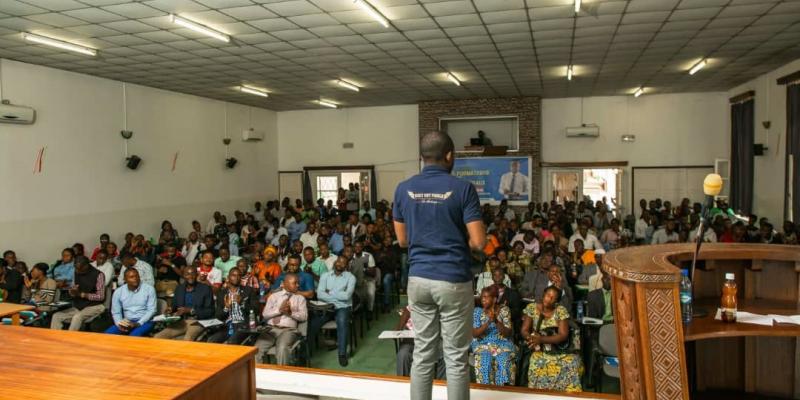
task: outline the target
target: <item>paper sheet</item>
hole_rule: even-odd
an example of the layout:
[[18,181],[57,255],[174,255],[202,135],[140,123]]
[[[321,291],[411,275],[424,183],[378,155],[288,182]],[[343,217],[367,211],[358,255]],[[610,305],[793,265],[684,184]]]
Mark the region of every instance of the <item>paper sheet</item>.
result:
[[[736,316],[736,323],[744,323],[761,325],[766,326],[773,326],[773,318],[769,315],[765,315],[757,314],[741,311],[737,311]],[[717,320],[721,320],[721,309],[718,308],[715,318]]]
[[790,324],[800,325],[800,315],[788,316],[772,314],[770,314],[769,317],[775,320],[777,323]]
[[153,318],[153,322],[173,322],[181,319],[180,318],[179,316],[170,316],[162,314],[163,315],[158,315]]
[[379,335],[378,339],[413,339],[415,336],[413,330],[402,330],[400,331],[384,331]]
[[207,328],[223,324],[223,322],[217,319],[209,319],[207,320],[198,320],[197,323],[198,323],[205,328]]

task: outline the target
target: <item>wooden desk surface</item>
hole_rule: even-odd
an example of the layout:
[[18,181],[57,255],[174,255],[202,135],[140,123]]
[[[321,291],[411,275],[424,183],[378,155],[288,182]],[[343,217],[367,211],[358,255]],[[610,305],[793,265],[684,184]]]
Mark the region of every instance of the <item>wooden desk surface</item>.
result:
[[148,399],[172,399],[186,394],[204,382],[244,360],[253,361],[256,350],[252,347],[131,337],[97,333],[75,332],[8,326],[0,326],[0,383],[3,398],[36,399],[120,399],[125,398]]
[[12,303],[0,303],[0,317],[3,317],[18,313],[22,311],[27,311],[32,310],[36,307],[29,305],[24,305]]
[[[777,324],[773,322],[773,326],[741,323],[726,323],[715,319],[715,315],[718,305],[718,301],[709,299],[699,299],[697,306],[708,312],[708,315],[702,318],[694,318],[691,323],[684,327],[684,341],[688,342],[698,340],[731,337],[756,336],[787,337],[800,336],[800,325],[786,324]],[[755,300],[744,301],[740,300],[737,310],[761,314],[793,315],[800,314],[796,303],[783,301]]]

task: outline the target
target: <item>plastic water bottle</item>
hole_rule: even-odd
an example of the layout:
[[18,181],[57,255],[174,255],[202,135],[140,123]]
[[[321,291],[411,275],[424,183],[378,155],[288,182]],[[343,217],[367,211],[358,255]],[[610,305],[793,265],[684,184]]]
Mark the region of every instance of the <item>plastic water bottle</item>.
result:
[[689,270],[682,270],[681,273],[682,276],[680,284],[680,294],[681,312],[683,323],[687,324],[691,322],[692,318],[692,284],[689,278],[688,274]]
[[256,319],[255,314],[253,310],[250,310],[249,315],[249,328],[250,330],[254,330],[256,327]]
[[582,301],[578,301],[580,302],[577,302],[577,313],[576,311],[577,321],[579,322],[583,320],[584,314],[584,305]]

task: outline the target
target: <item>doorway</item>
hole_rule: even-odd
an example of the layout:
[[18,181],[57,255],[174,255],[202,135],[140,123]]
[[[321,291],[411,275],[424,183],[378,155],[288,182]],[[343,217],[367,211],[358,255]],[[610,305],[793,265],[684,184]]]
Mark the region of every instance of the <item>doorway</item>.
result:
[[548,201],[554,200],[559,203],[588,199],[594,202],[601,201],[605,199],[611,210],[617,210],[621,204],[622,190],[622,178],[623,168],[588,168],[551,168],[547,174],[548,188]]

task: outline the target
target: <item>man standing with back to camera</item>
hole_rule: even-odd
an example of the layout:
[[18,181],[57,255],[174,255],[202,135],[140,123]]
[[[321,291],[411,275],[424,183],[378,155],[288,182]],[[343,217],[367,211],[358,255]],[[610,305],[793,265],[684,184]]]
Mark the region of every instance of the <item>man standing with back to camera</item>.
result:
[[442,349],[446,367],[448,400],[469,400],[469,377],[468,352],[471,339],[473,305],[470,250],[481,251],[485,242],[485,229],[482,221],[478,195],[471,183],[451,175],[454,162],[454,143],[446,133],[434,131],[423,135],[420,144],[421,156],[425,165],[421,173],[399,184],[394,197],[394,225],[400,246],[409,248],[409,273],[408,290],[409,306],[415,334],[415,347],[411,372],[410,396],[412,400],[431,400],[435,364]]

